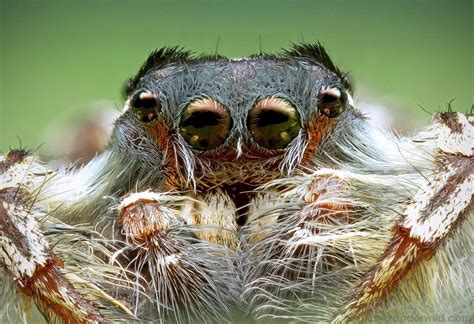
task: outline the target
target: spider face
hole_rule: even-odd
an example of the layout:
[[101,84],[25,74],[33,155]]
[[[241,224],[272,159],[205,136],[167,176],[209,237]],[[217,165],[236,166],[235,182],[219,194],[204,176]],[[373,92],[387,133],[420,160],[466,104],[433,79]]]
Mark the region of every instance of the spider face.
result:
[[[334,68],[327,57],[321,54],[327,66],[313,58],[303,56],[296,51],[283,57],[259,57],[241,60],[231,60],[220,58],[197,59],[185,58],[181,52],[160,53],[160,60],[168,63],[144,69],[134,78],[135,82],[127,90],[128,96],[122,117],[117,121],[114,138],[123,152],[132,152],[131,157],[152,166],[149,171],[162,174],[163,190],[187,192],[194,190],[199,194],[206,193],[209,200],[214,192],[234,210],[236,225],[244,225],[248,217],[248,209],[256,205],[254,189],[270,181],[288,176],[295,169],[312,166],[311,158],[321,141],[333,128],[339,120],[353,114],[350,95],[338,70]],[[149,60],[156,60],[153,54]],[[156,156],[155,164],[151,159]]]

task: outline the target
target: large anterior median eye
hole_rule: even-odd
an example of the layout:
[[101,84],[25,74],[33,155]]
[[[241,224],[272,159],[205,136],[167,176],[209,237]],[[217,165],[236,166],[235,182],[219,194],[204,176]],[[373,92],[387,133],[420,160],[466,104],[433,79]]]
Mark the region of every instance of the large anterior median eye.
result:
[[159,101],[156,95],[148,91],[139,91],[131,97],[129,105],[133,112],[135,117],[140,121],[146,123],[150,122],[156,119],[158,115],[160,109],[159,105]]
[[209,98],[199,98],[188,104],[182,113],[179,128],[180,133],[187,142],[195,149],[205,151],[214,149],[223,144],[228,135],[232,125],[232,121],[229,112],[225,106],[213,99]]
[[247,123],[253,137],[258,144],[269,149],[281,149],[286,147],[298,134],[301,127],[299,114],[290,102],[285,99],[277,97],[267,97],[258,101],[254,106],[249,113]]

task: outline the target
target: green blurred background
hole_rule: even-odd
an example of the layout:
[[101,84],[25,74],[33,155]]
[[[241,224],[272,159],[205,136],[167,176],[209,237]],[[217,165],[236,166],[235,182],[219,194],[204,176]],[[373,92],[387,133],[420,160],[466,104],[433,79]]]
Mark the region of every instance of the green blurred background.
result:
[[135,72],[151,50],[166,45],[181,45],[198,52],[214,52],[219,38],[219,52],[225,55],[237,57],[259,52],[261,46],[264,52],[277,51],[293,42],[321,40],[342,70],[349,71],[356,88],[355,102],[366,102],[389,107],[384,113],[404,118],[401,126],[416,127],[428,123],[431,117],[417,106],[433,111],[444,109],[453,98],[453,108],[462,111],[469,110],[473,102],[473,1],[205,1],[11,1],[1,0],[1,67],[0,152],[20,145],[35,148],[44,141],[44,130],[72,111],[84,111],[95,102],[108,99],[116,108],[122,105],[120,90],[125,80]]

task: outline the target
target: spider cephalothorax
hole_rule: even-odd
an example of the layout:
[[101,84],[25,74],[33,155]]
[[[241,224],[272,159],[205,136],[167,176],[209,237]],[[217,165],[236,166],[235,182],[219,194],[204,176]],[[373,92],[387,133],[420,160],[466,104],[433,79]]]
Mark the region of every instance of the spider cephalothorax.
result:
[[[87,165],[73,171],[48,171],[27,152],[12,151],[0,163],[0,201],[1,262],[4,274],[4,314],[22,313],[21,301],[31,296],[46,316],[73,321],[104,321],[122,318],[186,322],[232,321],[243,316],[256,319],[275,318],[298,321],[343,321],[375,316],[441,314],[454,315],[469,302],[469,290],[459,282],[472,283],[472,203],[474,163],[472,159],[473,117],[451,112],[438,115],[434,123],[412,139],[400,139],[377,127],[354,107],[347,78],[335,66],[319,44],[296,46],[280,55],[258,55],[237,61],[215,55],[196,57],[185,51],[167,48],[154,52],[126,86],[124,111],[117,120],[108,148]],[[51,278],[57,278],[58,284],[51,284]],[[6,296],[12,290],[17,297]]]
[[[141,70],[136,86],[128,88],[129,97],[125,105],[125,112],[117,122],[112,141],[117,155],[126,155],[126,163],[135,158],[140,169],[145,165],[161,178],[158,183],[162,187],[156,188],[157,182],[154,178],[152,186],[161,191],[189,191],[202,192],[224,191],[238,208],[247,206],[253,189],[272,180],[289,175],[297,168],[314,167],[312,158],[322,138],[332,130],[341,114],[343,119],[360,118],[360,114],[352,109],[348,91],[342,83],[337,70],[331,71],[318,61],[331,62],[323,51],[319,59],[302,57],[299,51],[305,48],[297,48],[292,52],[280,58],[265,56],[242,60],[188,58],[184,53],[167,50],[152,54],[145,66],[157,66]],[[168,62],[164,67],[159,65],[161,61]],[[143,189],[148,189],[151,184],[145,183]]]

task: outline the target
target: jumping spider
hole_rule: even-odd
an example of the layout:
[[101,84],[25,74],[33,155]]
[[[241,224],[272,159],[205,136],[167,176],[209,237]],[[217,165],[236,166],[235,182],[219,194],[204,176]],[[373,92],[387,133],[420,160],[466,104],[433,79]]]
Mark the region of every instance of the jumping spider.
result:
[[30,151],[13,149],[0,160],[0,318],[7,320],[30,319],[31,300],[46,319],[75,323],[124,321],[223,322],[279,319],[299,322],[363,320],[367,318],[401,320],[417,316],[442,316],[446,320],[456,320],[448,316],[463,316],[461,320],[472,320],[469,305],[472,301],[474,161],[473,157],[474,117],[454,112],[437,113],[432,124],[410,138],[400,138],[378,127],[354,107],[348,78],[335,66],[321,45],[297,45],[279,55],[257,55],[244,59],[229,59],[216,55],[199,57],[174,47],[154,51],[126,87],[124,111],[117,120],[107,149],[83,167],[51,170]]

